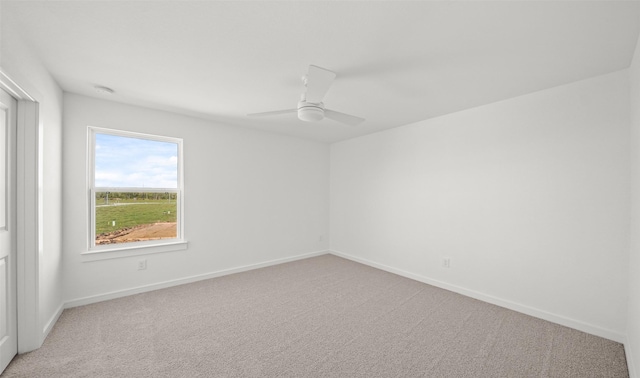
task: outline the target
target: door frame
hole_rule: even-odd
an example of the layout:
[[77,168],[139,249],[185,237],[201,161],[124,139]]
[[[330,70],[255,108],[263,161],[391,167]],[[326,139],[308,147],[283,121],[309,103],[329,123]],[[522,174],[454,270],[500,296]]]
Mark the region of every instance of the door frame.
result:
[[0,87],[12,95],[17,101],[17,178],[16,182],[17,208],[16,216],[17,220],[16,240],[17,252],[17,285],[18,353],[24,353],[39,348],[43,342],[43,333],[39,325],[39,270],[40,260],[39,252],[41,247],[39,238],[41,202],[39,196],[39,180],[41,167],[40,160],[40,144],[41,127],[39,119],[39,112],[42,96],[24,79],[14,74],[10,75],[0,66]]

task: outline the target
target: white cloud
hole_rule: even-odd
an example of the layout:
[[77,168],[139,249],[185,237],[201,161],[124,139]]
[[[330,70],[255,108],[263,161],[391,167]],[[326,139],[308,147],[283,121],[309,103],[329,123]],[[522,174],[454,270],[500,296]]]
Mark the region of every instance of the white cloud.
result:
[[177,145],[173,143],[162,142],[123,137],[102,135],[100,144],[96,143],[96,164],[95,187],[121,187],[144,188],[177,188]]

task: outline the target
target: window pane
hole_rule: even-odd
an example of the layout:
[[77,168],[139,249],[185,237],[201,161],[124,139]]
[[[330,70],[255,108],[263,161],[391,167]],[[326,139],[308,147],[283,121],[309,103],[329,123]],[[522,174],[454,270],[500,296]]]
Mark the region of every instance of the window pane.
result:
[[96,133],[95,142],[95,187],[145,188],[177,188],[178,175],[177,171],[178,161],[178,144],[174,143]]
[[162,239],[177,238],[177,193],[141,192],[96,192],[95,207],[95,225],[96,245],[110,244]]

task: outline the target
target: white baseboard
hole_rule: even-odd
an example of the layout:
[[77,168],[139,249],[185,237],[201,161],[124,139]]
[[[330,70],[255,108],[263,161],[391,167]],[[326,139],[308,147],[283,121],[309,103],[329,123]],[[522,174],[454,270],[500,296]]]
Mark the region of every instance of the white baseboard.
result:
[[65,309],[104,301],[127,296],[151,291],[180,285],[242,272],[284,263],[304,259],[329,253],[328,249],[280,259],[272,260],[259,263],[198,275],[146,285],[138,287],[122,290],[71,300],[65,302],[64,307]]
[[[534,308],[514,302],[423,276],[365,259],[357,257],[335,250],[323,250],[274,260],[193,276],[117,291],[66,301],[47,324],[43,333],[48,334],[62,312],[63,308],[70,308],[122,297],[160,289],[199,281],[279,264],[317,256],[329,253],[376,268],[457,293],[489,303],[588,333],[625,344],[625,351],[629,355],[625,335],[618,332]],[[632,366],[632,361],[628,355],[630,371],[635,371]]]
[[65,303],[61,303],[44,327],[42,333],[41,341],[40,343],[41,345],[49,334],[53,327],[56,323],[61,315],[65,307]]
[[521,304],[451,284],[442,281],[436,280],[369,260],[357,257],[335,250],[330,250],[329,253],[376,268],[421,282],[467,296],[476,299],[538,318],[594,335],[618,342],[625,343],[625,335],[618,332],[573,319],[534,308]]

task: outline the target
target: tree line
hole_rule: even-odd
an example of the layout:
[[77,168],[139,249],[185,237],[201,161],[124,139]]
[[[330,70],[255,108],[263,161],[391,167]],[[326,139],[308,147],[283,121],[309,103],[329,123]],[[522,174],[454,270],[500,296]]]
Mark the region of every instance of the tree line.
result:
[[177,195],[176,193],[147,192],[96,192],[96,200],[115,200],[113,199],[130,201],[143,200],[175,200]]

